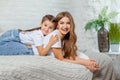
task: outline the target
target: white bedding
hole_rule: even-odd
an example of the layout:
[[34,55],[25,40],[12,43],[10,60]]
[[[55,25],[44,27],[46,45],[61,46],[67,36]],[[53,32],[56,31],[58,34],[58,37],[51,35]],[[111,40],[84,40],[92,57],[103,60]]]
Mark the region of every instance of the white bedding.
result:
[[64,62],[58,60],[52,57],[48,56],[43,57],[39,56],[0,56],[0,80],[84,80],[82,79],[87,80],[92,80],[92,73],[87,69],[83,66],[75,64]]

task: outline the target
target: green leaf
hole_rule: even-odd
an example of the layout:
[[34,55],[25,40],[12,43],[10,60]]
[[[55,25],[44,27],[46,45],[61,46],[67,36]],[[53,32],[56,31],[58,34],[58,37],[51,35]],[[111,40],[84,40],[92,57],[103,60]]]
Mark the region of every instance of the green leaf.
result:
[[103,19],[103,16],[99,14],[98,19],[101,20]]
[[108,18],[110,19],[113,18],[119,14],[118,12],[110,12],[107,17]]
[[105,6],[102,10],[100,14],[104,16],[105,16],[107,12],[108,6]]
[[103,18],[104,18],[104,15],[105,17],[107,12],[108,6],[106,6],[103,8],[102,9],[99,15]]
[[96,24],[95,20],[92,20],[88,22],[85,26],[85,30],[87,31],[89,29],[95,28]]

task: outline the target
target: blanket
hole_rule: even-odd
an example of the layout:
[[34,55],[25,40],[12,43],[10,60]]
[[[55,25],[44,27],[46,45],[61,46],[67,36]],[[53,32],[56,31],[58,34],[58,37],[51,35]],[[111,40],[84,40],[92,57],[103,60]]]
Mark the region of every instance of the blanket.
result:
[[48,56],[29,56],[31,55],[27,56],[22,56],[18,55],[20,56],[0,56],[0,80],[92,80],[92,77],[93,73],[88,70],[88,69],[81,65],[60,61],[52,57]]

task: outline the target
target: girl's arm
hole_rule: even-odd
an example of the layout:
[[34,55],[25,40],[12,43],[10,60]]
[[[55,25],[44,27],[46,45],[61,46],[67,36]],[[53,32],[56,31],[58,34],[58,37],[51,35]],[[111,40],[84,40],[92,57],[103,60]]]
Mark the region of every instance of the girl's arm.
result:
[[86,67],[91,71],[93,72],[99,69],[99,67],[95,62],[95,60],[87,59],[83,59],[81,58],[73,60],[64,58],[62,54],[62,52],[61,48],[52,48],[52,50],[56,58],[62,61],[68,62],[71,63],[84,65]]
[[57,35],[53,36],[53,34],[50,38],[50,39],[46,47],[44,49],[43,46],[37,46],[37,50],[38,50],[40,56],[46,56],[52,45],[56,43],[58,40],[58,36]]

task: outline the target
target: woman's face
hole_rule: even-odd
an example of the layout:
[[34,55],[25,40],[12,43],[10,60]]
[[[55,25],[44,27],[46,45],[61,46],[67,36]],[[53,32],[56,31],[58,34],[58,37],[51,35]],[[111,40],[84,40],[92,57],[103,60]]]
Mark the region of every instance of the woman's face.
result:
[[64,17],[58,21],[58,23],[57,27],[60,33],[60,34],[65,36],[70,30],[71,24],[70,26],[70,21],[68,17]]

